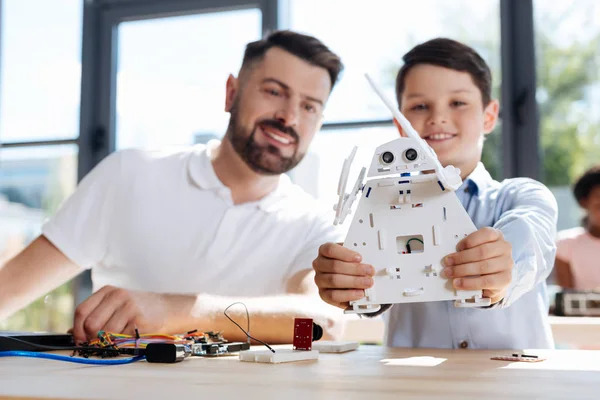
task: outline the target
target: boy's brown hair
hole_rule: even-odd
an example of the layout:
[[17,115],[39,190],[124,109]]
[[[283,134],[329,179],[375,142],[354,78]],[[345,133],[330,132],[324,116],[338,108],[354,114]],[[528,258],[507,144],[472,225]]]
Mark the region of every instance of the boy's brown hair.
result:
[[469,46],[448,38],[436,38],[416,46],[403,56],[404,64],[398,73],[396,80],[396,95],[399,105],[401,105],[401,98],[405,88],[405,78],[410,69],[417,65],[426,64],[438,66],[458,71],[469,73],[474,83],[480,90],[482,97],[483,106],[485,107],[491,102],[492,80],[490,68],[477,52]]

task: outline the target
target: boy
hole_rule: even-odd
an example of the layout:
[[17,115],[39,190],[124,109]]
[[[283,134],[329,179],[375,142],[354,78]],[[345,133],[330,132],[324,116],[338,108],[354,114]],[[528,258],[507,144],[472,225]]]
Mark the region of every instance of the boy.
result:
[[[395,304],[387,314],[386,344],[399,347],[476,348],[552,348],[553,342],[547,317],[548,305],[545,282],[552,268],[555,252],[554,238],[556,230],[557,210],[556,202],[549,190],[538,182],[524,178],[508,179],[502,182],[494,181],[480,161],[484,136],[494,130],[498,117],[499,103],[491,98],[491,72],[485,61],[471,48],[450,39],[434,39],[415,47],[403,57],[405,63],[397,75],[396,94],[401,111],[437,154],[443,166],[451,164],[460,169],[463,184],[456,193],[478,230],[458,243],[456,252],[445,257],[442,263],[445,267],[443,274],[456,289],[483,290],[483,296],[491,298],[491,307],[471,309],[454,308],[452,302],[436,302]],[[336,244],[328,243],[320,247],[318,258],[312,263],[316,273],[315,280],[322,299],[328,303],[343,308],[347,307],[350,301],[363,298],[363,290],[373,284],[374,267],[360,263],[360,254]]]

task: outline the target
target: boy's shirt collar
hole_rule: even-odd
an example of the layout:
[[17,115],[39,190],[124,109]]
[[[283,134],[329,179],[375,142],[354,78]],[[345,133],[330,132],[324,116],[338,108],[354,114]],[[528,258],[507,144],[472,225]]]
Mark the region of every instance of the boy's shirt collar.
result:
[[470,193],[476,195],[486,190],[494,180],[486,169],[483,163],[479,162],[476,167],[473,171],[465,180],[459,189]]

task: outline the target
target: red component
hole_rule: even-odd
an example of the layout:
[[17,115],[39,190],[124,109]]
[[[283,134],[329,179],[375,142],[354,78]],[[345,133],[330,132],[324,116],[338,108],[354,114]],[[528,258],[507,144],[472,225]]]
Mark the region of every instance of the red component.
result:
[[313,320],[309,318],[295,318],[294,324],[293,350],[306,350],[310,351],[312,347]]

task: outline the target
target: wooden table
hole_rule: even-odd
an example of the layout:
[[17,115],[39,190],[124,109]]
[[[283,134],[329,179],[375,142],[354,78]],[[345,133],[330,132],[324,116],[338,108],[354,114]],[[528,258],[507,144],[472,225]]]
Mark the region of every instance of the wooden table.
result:
[[557,346],[585,349],[591,349],[600,350],[600,317],[566,317],[550,316],[549,318],[555,342]]
[[151,364],[144,361],[122,366],[88,366],[54,361],[23,358],[0,358],[0,396],[13,396],[59,398],[121,399],[153,398],[170,399],[268,399],[272,398],[313,400],[318,399],[359,399],[363,400],[408,398],[497,399],[600,399],[600,351],[562,350],[535,351],[534,354],[547,357],[546,361],[536,363],[510,362],[489,360],[491,356],[512,353],[501,351],[419,349],[390,349],[378,346],[361,346],[357,351],[341,354],[321,354],[318,360],[284,364],[258,364],[241,362],[235,357],[224,357],[216,359],[191,358],[177,364]]

